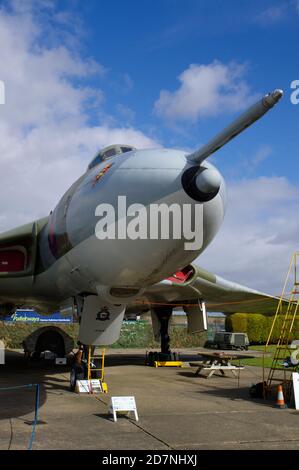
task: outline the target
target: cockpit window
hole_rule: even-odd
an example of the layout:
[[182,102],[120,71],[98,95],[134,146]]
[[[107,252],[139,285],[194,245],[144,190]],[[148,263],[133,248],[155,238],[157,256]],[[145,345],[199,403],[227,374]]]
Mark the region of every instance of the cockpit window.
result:
[[100,162],[101,164],[102,159],[100,155],[98,155],[92,160],[93,161],[89,164],[88,169],[90,169],[99,164]]
[[94,167],[108,158],[110,158],[116,155],[136,150],[134,147],[127,145],[112,145],[110,146],[105,148],[98,153],[91,162],[88,167],[88,170]]
[[112,148],[107,150],[103,153],[102,157],[103,155],[103,159],[106,158],[112,157],[113,156],[117,154],[118,153],[120,152],[115,151],[116,149],[114,148]]

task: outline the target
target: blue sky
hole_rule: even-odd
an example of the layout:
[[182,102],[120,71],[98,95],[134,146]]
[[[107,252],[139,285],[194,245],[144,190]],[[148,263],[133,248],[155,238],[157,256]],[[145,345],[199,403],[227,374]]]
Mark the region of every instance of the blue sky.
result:
[[[104,110],[120,125],[133,125],[165,146],[193,148],[204,142],[238,113],[227,111],[216,116],[199,118],[191,122],[187,119],[167,123],[154,112],[154,105],[162,88],[174,92],[179,86],[178,76],[192,64],[210,64],[217,60],[224,64],[236,63],[245,67],[242,78],[248,85],[251,95],[260,95],[277,87],[285,89],[285,97],[279,108],[251,130],[221,152],[217,157],[217,163],[227,178],[241,177],[244,170],[243,164],[256,155],[261,147],[266,146],[269,154],[251,173],[273,176],[286,175],[293,183],[299,180],[293,167],[297,153],[296,134],[298,130],[299,109],[290,103],[290,84],[298,75],[297,57],[299,8],[295,1],[222,1],[178,0],[89,1],[61,1],[57,3],[57,11],[74,16],[74,24],[54,24],[61,37],[69,30],[70,35],[79,32],[79,48],[81,54],[93,58],[107,69],[106,76],[90,78],[90,85],[105,90]],[[97,119],[91,111],[93,122]]]
[[5,83],[6,103],[0,106],[0,231],[42,216],[55,206],[60,196],[84,170],[96,151],[104,146],[119,142],[141,147],[161,146],[194,149],[204,143],[262,95],[276,88],[283,88],[286,94],[280,104],[260,121],[216,154],[212,159],[227,180],[229,202],[226,219],[220,233],[198,263],[224,276],[276,294],[292,252],[298,248],[299,230],[299,176],[297,158],[299,105],[290,104],[291,82],[298,79],[299,0],[251,0],[245,1],[221,0],[85,0],[6,0],[0,2],[0,80]]

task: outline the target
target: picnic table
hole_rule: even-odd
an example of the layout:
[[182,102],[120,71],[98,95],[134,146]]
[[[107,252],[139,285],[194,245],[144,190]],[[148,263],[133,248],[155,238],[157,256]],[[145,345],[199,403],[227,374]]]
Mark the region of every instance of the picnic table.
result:
[[231,362],[234,360],[240,360],[244,358],[253,357],[255,356],[247,353],[242,353],[235,351],[201,351],[197,354],[201,357],[201,360],[195,363],[190,363],[191,366],[194,365],[198,368],[195,373],[196,376],[200,375],[204,370],[209,372],[206,378],[210,378],[217,370],[224,376],[226,371],[230,371],[236,378],[239,372],[244,369],[244,366],[232,364]]

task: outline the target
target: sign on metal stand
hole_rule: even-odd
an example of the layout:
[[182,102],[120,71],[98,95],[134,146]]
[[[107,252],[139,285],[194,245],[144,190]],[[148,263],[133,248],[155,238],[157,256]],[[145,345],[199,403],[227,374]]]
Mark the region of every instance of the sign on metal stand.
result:
[[99,379],[93,379],[89,380],[77,380],[76,385],[76,392],[80,394],[81,393],[86,393],[90,394],[103,393],[103,390],[101,382]]
[[293,384],[294,394],[295,402],[295,406],[296,410],[299,410],[299,373],[294,373],[292,374]]
[[117,422],[117,412],[124,412],[133,413],[136,421],[140,420],[139,419],[138,416],[136,403],[135,401],[135,397],[131,396],[127,397],[122,396],[120,397],[111,397],[111,399],[109,407],[109,412],[114,415],[113,416],[114,422]]

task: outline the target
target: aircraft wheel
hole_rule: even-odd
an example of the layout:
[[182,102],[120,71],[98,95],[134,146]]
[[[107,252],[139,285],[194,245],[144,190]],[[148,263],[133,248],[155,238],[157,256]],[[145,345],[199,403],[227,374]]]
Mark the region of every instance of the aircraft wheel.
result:
[[30,360],[34,362],[38,362],[40,359],[40,353],[37,352],[37,351],[33,351],[35,352],[32,352],[30,356]]

